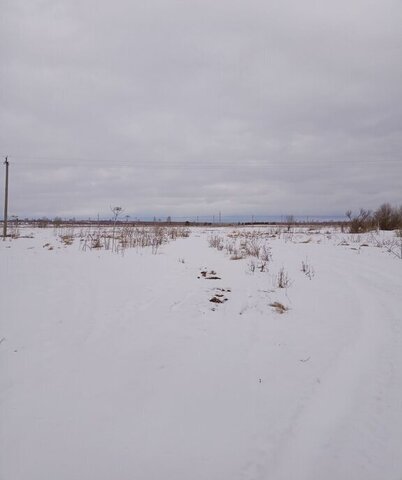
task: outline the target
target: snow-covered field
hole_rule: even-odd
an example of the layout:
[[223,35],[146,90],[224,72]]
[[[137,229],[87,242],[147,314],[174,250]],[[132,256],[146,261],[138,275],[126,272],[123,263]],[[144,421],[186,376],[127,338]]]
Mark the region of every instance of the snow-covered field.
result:
[[[82,240],[62,241],[52,229],[23,229],[22,234],[34,236],[0,242],[0,480],[294,480],[402,480],[402,264],[394,232],[354,236],[333,231],[288,231],[271,228],[193,228],[190,236],[165,243],[159,248],[128,248],[118,254],[111,250],[83,248]],[[256,248],[259,258],[248,255]]]

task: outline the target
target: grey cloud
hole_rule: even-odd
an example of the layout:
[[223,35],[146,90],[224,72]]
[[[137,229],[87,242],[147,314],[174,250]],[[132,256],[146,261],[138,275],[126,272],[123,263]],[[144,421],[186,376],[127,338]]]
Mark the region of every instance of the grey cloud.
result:
[[0,87],[0,154],[11,156],[12,192],[11,209],[18,215],[40,214],[91,215],[108,211],[110,203],[122,204],[132,214],[200,215],[224,210],[226,214],[334,214],[365,206],[371,209],[381,202],[401,203],[402,91],[402,35],[401,31],[402,3],[393,0],[338,2],[192,0],[116,1],[9,1],[2,1]]

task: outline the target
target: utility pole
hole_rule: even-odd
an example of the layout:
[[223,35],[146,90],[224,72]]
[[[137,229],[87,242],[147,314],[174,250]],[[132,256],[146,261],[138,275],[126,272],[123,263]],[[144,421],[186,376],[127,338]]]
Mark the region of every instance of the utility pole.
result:
[[3,231],[3,239],[4,241],[7,235],[7,225],[8,205],[8,179],[9,165],[8,158],[6,155],[4,164],[6,168],[5,181],[5,191],[4,208],[4,212]]

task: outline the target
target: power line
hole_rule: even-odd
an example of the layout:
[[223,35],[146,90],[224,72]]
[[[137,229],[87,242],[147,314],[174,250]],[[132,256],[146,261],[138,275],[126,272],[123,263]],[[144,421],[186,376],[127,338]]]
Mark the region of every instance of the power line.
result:
[[9,155],[14,161],[14,167],[31,165],[36,167],[57,168],[77,167],[114,169],[119,168],[167,169],[181,169],[185,170],[198,169],[224,169],[231,168],[240,169],[247,168],[257,169],[281,167],[295,167],[332,168],[338,166],[364,166],[371,165],[380,166],[385,164],[390,165],[400,165],[402,160],[393,158],[369,159],[365,158],[361,159],[342,159],[335,162],[328,160],[300,160],[286,159],[252,160],[232,161],[226,160],[195,162],[165,161],[119,161],[112,163],[106,159],[92,159],[87,157],[63,156],[47,157],[49,156]]

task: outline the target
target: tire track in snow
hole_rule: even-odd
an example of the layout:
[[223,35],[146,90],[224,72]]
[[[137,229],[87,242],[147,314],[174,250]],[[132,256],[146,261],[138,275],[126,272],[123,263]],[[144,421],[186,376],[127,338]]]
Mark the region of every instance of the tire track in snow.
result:
[[[398,390],[393,391],[392,384],[401,385],[401,378],[392,380],[396,365],[400,364],[400,333],[395,327],[397,313],[381,298],[387,291],[380,287],[383,278],[379,272],[373,282],[372,273],[363,263],[359,264],[358,275],[353,275],[348,259],[342,259],[344,265],[329,263],[339,285],[353,293],[354,304],[359,306],[360,334],[339,351],[336,360],[325,374],[321,382],[305,405],[301,405],[291,428],[289,441],[284,442],[275,474],[271,478],[287,480],[297,473],[297,479],[365,479],[392,478],[401,472],[402,462],[390,446],[395,445],[395,437],[401,430],[394,423],[392,418],[384,417],[387,401],[396,402]],[[387,470],[392,472],[393,476],[383,476]],[[378,455],[373,458],[372,451],[377,451]]]

